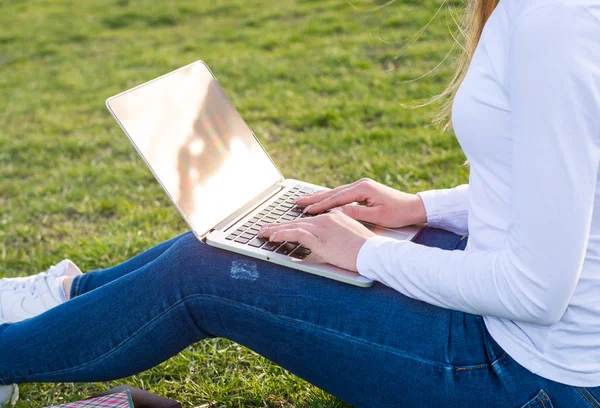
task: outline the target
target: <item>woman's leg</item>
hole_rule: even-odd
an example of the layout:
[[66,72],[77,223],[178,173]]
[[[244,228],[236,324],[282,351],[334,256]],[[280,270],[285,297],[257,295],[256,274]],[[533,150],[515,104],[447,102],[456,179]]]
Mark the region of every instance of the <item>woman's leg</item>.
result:
[[[138,269],[155,259],[168,249],[176,242],[186,234],[181,235],[159,244],[122,263],[110,268],[90,271],[73,279],[69,298],[72,298],[102,286]],[[426,245],[431,243],[442,249],[454,249],[462,237],[447,231],[430,228],[424,230],[419,238],[419,242]],[[466,244],[466,238],[462,241]]]
[[72,284],[69,299],[104,285],[140,268],[160,256],[184,235],[183,234],[161,243],[120,264],[110,268],[91,271],[74,279]]
[[[0,383],[52,381],[103,381],[131,375],[158,364],[198,340],[212,336],[226,337],[245,345],[307,380],[357,406],[447,406],[519,407],[544,387],[545,391],[565,394],[570,388],[538,377],[521,368],[493,341],[485,329],[481,317],[439,308],[408,298],[380,284],[367,288],[360,288],[231,253],[199,243],[193,235],[186,234],[157,258],[136,270],[36,317],[22,322],[0,326]],[[435,242],[435,234],[430,231],[420,237]],[[440,241],[448,245],[447,236]]]

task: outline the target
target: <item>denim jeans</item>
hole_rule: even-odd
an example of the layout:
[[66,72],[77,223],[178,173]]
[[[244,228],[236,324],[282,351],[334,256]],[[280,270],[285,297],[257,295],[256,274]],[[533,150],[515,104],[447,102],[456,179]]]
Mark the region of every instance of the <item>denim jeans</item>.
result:
[[[187,233],[157,246],[113,268],[87,273],[74,281],[71,300],[36,317],[17,323],[0,325],[0,383],[43,382],[86,382],[111,380],[135,374],[156,365],[197,341],[216,336],[228,338],[248,347],[310,382],[358,407],[599,407],[600,389],[567,386],[533,374],[516,363],[489,335],[480,316],[436,307],[407,297],[378,283],[370,288],[357,287],[208,246]],[[417,243],[449,250],[463,250],[467,239],[439,229],[427,228],[418,236]]]

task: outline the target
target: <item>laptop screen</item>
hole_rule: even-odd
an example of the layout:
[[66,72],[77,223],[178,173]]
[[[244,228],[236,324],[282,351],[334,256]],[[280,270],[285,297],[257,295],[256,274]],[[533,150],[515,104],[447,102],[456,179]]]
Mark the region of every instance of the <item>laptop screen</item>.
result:
[[107,105],[196,234],[201,236],[282,178],[279,172],[205,65],[201,62],[196,62],[141,86],[109,99]]

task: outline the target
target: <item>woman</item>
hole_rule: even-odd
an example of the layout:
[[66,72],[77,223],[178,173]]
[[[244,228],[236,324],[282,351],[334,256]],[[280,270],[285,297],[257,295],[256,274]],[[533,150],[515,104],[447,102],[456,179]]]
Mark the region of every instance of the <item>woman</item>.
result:
[[[446,94],[453,97],[453,127],[470,163],[470,185],[410,195],[366,180],[300,198],[298,202],[310,215],[337,208],[329,214],[268,226],[261,233],[273,241],[298,241],[332,262],[384,283],[363,289],[202,245],[189,233],[159,245],[118,266],[82,275],[68,260],[35,277],[3,280],[0,299],[4,324],[0,326],[0,382],[8,394],[13,383],[43,381],[103,381],[131,375],[158,364],[194,342],[213,336],[225,336],[254,350],[300,376],[356,406],[402,406],[571,407],[600,406],[600,215],[596,198],[600,152],[600,2],[589,0],[478,0],[470,3],[465,60]],[[415,242],[400,242],[374,236],[356,219],[393,227],[428,221],[429,226]],[[236,273],[240,268],[252,271],[249,275]],[[357,201],[366,206],[344,206]]]

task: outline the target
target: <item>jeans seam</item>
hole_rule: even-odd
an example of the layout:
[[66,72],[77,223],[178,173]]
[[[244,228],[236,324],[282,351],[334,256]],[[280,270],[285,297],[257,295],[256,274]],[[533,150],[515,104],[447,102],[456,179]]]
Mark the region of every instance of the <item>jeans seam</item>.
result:
[[73,284],[74,283],[73,287],[71,291],[72,293],[70,294],[72,299],[73,298],[79,296],[80,292],[80,283],[84,276],[85,275],[81,275],[75,279],[74,280]]
[[550,400],[550,399],[548,395],[545,390],[544,391],[542,388],[541,393],[544,397],[544,398],[548,403]]
[[497,364],[504,360],[508,355],[505,351],[501,356],[489,364],[485,364],[469,366],[461,366],[457,367],[457,371],[462,371],[478,369],[484,369],[492,367]]
[[582,396],[591,406],[595,408],[599,408],[600,404],[592,394],[584,387],[575,387],[577,390]]
[[537,398],[542,405],[543,408],[547,408],[546,407],[543,400],[542,399],[538,394]]

